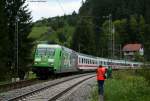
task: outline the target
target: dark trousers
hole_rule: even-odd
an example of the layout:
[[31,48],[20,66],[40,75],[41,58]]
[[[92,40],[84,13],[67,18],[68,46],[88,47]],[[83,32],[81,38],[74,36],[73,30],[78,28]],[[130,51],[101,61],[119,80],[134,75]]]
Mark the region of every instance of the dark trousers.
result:
[[98,80],[98,91],[99,95],[103,95],[104,91],[104,80]]

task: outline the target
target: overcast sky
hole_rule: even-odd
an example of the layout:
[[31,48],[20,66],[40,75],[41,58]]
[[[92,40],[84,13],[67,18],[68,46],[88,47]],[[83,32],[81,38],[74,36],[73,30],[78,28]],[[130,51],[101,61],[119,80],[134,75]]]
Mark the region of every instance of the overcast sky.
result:
[[29,7],[29,9],[32,13],[33,21],[35,21],[42,18],[42,17],[46,18],[50,17],[59,16],[66,14],[67,14],[67,15],[72,13],[74,11],[78,12],[79,8],[80,8],[82,3],[81,4],[82,0],[41,0],[42,1],[47,1],[45,2],[29,2],[30,1],[40,1],[40,0],[26,0],[29,1],[27,2],[29,5],[28,9]]

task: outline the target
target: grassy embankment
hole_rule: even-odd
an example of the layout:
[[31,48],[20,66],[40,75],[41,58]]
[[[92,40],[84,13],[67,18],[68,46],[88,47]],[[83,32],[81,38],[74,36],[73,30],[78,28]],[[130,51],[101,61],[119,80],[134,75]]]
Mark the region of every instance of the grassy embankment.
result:
[[33,27],[31,33],[30,32],[29,37],[36,39],[39,39],[44,33],[48,31],[49,27],[45,26],[40,26],[42,27]]
[[[140,73],[136,71],[129,71],[125,70],[127,71],[114,71],[113,74],[113,78],[111,79],[106,80],[105,85],[105,93],[104,95],[105,101],[150,101],[150,84],[148,84],[148,81],[146,77],[149,76],[150,70],[146,71],[148,73],[145,73],[145,70],[141,71],[143,72],[140,71]],[[96,85],[92,92],[90,101],[98,101],[97,85]],[[149,74],[146,76],[144,75],[146,74]]]
[[[36,74],[31,71],[29,71],[28,78],[25,78],[29,80],[30,79],[32,79],[36,78]],[[4,81],[0,81],[0,85],[9,84],[7,83],[12,83],[11,78],[9,78],[9,79]]]

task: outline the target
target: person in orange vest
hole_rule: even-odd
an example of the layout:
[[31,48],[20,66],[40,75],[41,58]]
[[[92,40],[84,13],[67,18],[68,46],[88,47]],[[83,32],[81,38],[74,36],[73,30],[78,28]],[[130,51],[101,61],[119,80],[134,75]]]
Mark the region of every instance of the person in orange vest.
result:
[[104,82],[106,78],[105,74],[107,70],[106,68],[101,65],[99,65],[99,67],[97,69],[97,75],[98,89],[99,95],[103,95],[104,91]]

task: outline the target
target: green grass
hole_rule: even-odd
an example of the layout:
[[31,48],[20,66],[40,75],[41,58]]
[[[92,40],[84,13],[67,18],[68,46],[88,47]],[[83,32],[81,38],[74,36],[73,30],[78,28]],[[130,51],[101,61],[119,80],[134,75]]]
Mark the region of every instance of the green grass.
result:
[[28,79],[31,79],[36,78],[36,74],[31,71],[29,73]]
[[[113,73],[113,79],[110,79],[106,80],[105,84],[105,88],[104,92],[105,91],[104,95],[105,101],[150,101],[150,88],[146,80],[141,76],[139,76],[135,75],[135,73],[131,71],[118,71]],[[96,86],[93,90],[91,96],[91,100],[89,101],[98,101],[97,84]]]
[[[62,28],[60,28],[55,31],[52,29],[50,28],[52,27],[42,26],[39,27],[35,26],[33,27],[31,32],[28,37],[31,38],[35,39],[37,41],[48,41],[56,43],[61,45],[65,45],[64,44],[69,47],[71,42],[72,42],[72,35],[74,32],[75,28],[67,25]],[[65,40],[61,41],[59,38],[60,33],[61,34],[65,36]]]
[[50,27],[44,26],[40,26],[42,27],[33,27],[31,33],[29,35],[30,38],[38,39],[46,32],[47,32]]
[[0,84],[1,85],[7,84],[12,82],[9,80],[7,81],[1,81]]

